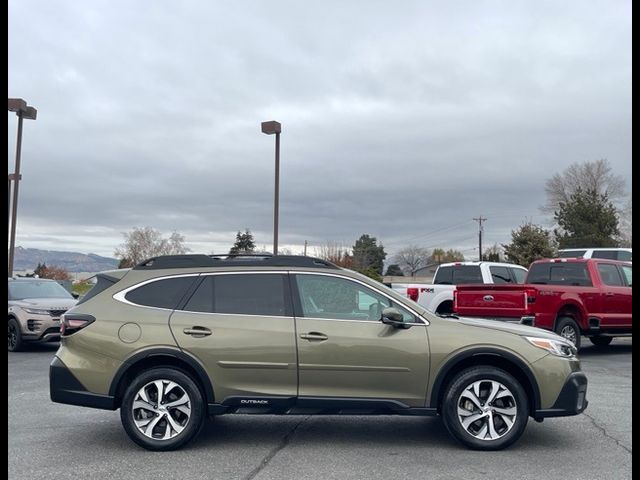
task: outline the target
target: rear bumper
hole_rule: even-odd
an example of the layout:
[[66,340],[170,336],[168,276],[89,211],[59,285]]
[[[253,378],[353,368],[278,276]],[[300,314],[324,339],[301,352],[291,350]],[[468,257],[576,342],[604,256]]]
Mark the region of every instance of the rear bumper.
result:
[[534,418],[539,419],[551,417],[571,416],[582,413],[588,407],[588,402],[586,398],[587,388],[587,378],[585,374],[581,372],[573,372],[568,377],[554,405],[549,409],[540,409],[535,412]]
[[75,377],[62,361],[55,356],[50,366],[49,378],[50,388],[50,397],[53,402],[101,409],[116,410],[114,397],[106,395],[102,395],[89,392]]

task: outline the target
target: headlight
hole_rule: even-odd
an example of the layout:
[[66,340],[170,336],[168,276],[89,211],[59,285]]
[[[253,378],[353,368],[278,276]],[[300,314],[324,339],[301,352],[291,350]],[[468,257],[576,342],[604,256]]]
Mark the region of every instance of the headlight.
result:
[[537,337],[524,337],[532,344],[537,347],[545,350],[554,355],[562,357],[572,357],[577,354],[577,350],[573,344],[567,341],[550,339]]
[[23,310],[31,314],[42,315],[49,315],[49,310],[44,309],[24,308],[23,309]]

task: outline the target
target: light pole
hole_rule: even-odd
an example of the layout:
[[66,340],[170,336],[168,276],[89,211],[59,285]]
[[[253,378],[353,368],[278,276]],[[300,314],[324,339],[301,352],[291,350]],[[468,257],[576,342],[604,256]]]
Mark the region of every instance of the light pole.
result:
[[9,176],[9,186],[12,179],[14,183],[13,190],[13,197],[11,213],[9,254],[8,265],[8,276],[12,278],[13,272],[17,211],[17,206],[19,187],[19,182],[21,178],[20,169],[22,134],[22,129],[23,119],[30,119],[35,120],[37,116],[37,111],[33,106],[28,106],[24,100],[19,98],[8,98],[8,111],[16,112],[18,119],[17,142],[16,149],[15,172]]
[[274,255],[278,255],[278,226],[279,204],[279,158],[280,142],[281,124],[276,121],[266,121],[261,124],[262,133],[269,134],[267,135],[276,134],[275,151],[275,183],[274,206],[274,239],[273,243]]

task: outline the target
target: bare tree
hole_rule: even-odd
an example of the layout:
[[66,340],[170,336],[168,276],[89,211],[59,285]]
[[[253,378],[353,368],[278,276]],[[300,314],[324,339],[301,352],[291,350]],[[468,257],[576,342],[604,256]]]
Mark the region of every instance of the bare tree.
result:
[[430,253],[427,249],[413,245],[401,249],[394,257],[394,260],[407,275],[414,276],[417,271],[428,264]]
[[157,256],[164,255],[168,255],[185,254],[191,250],[184,245],[185,237],[175,231],[167,238],[163,238],[161,232],[149,226],[143,228],[135,227],[131,232],[123,233],[125,240],[115,251],[115,256],[121,259],[120,266],[122,267],[135,265],[146,259]]
[[610,201],[616,204],[625,197],[625,181],[622,176],[614,174],[608,160],[602,159],[594,161],[587,161],[580,163],[573,163],[561,173],[555,174],[545,182],[545,190],[547,197],[546,204],[540,209],[544,212],[552,213],[558,210],[560,202],[567,203],[578,188],[587,191],[594,191],[599,194],[606,194]]
[[348,268],[353,268],[353,257],[349,248],[338,242],[328,242],[315,248],[315,256],[333,263],[341,267]]
[[625,247],[632,247],[632,195],[630,195],[628,200],[623,209],[619,213],[620,246]]

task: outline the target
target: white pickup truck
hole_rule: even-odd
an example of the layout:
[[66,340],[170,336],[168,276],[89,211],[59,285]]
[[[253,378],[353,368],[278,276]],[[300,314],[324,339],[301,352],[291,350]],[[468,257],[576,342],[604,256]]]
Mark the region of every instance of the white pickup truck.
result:
[[441,264],[436,271],[432,284],[391,284],[391,288],[398,293],[416,302],[429,311],[444,315],[452,313],[453,295],[457,284],[523,284],[528,270],[520,265],[506,263],[481,261],[483,262],[457,262]]

